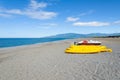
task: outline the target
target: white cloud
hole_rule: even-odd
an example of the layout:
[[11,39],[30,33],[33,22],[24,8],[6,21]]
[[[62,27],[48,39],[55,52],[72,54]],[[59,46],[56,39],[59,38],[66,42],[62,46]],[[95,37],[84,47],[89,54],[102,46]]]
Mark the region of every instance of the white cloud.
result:
[[17,9],[12,9],[10,10],[4,10],[4,12],[12,14],[23,14],[21,10]]
[[50,23],[47,25],[52,26],[57,26],[59,24],[54,23]]
[[89,10],[88,12],[84,12],[79,15],[79,16],[83,16],[91,14],[95,11],[93,10]]
[[35,0],[31,0],[31,4],[29,5],[31,9],[37,10],[35,9],[43,8],[47,7],[47,3],[42,2],[40,3],[36,2]]
[[76,22],[72,24],[75,26],[106,26],[110,25],[110,23],[104,22],[100,22],[94,21],[92,22]]
[[33,11],[35,12],[27,11],[29,12],[25,12],[24,14],[32,18],[37,19],[50,19],[56,16],[57,14],[53,12],[41,11]]
[[120,20],[116,21],[114,21],[114,24],[120,24]]
[[40,23],[39,28],[48,29],[52,27],[55,27],[59,25],[56,23],[43,23],[45,24],[41,24]]
[[6,14],[6,16],[9,15],[14,15],[15,14],[20,15],[27,16],[31,18],[38,19],[50,19],[57,16],[57,13],[55,12],[50,11],[46,11],[41,8],[43,8],[47,7],[47,3],[42,2],[40,3],[36,2],[36,0],[31,0],[31,4],[30,2],[29,7],[27,7],[27,8],[23,10],[17,9],[0,9],[0,14],[3,13],[4,13],[3,18]]
[[67,21],[70,22],[74,22],[80,19],[76,17],[67,17]]
[[0,17],[7,17],[7,18],[12,16],[12,15],[0,13]]
[[53,23],[47,23],[43,24],[40,24],[40,26],[49,27],[53,26],[57,26],[59,24]]

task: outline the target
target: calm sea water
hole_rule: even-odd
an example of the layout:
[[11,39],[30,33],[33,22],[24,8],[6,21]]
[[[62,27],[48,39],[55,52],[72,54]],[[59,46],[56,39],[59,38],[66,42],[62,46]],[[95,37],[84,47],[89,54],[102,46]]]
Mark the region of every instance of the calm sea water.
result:
[[12,47],[17,46],[26,45],[38,43],[49,42],[61,40],[64,40],[66,38],[0,38],[0,48],[8,47]]

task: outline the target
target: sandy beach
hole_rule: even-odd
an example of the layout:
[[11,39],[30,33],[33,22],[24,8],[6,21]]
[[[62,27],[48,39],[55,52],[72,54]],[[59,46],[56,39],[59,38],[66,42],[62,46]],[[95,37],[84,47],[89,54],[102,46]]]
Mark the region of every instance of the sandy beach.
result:
[[107,46],[107,47],[112,49],[114,51],[111,53],[108,52],[96,54],[68,54],[64,53],[64,50],[68,47],[69,47],[72,42],[74,41],[85,40],[83,39],[74,39],[59,41],[52,42],[48,43],[36,44],[26,46],[14,47],[10,48],[6,48],[0,49],[0,80],[120,80],[120,38],[94,38],[91,40],[97,40],[102,42],[102,44]]

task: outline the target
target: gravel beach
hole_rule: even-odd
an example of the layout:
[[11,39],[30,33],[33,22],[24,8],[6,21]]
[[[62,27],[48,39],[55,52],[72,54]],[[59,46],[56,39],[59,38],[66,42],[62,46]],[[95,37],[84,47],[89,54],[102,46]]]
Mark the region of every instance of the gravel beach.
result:
[[107,52],[95,54],[68,54],[64,53],[64,50],[68,47],[69,47],[72,42],[74,41],[85,40],[83,39],[74,39],[66,40],[51,42],[46,43],[29,45],[16,47],[8,48],[1,48],[0,51],[0,80],[120,80],[120,38],[84,38],[89,40],[91,40],[89,39],[101,41],[102,43],[102,45],[106,45],[107,47],[112,49],[114,51],[111,53]]

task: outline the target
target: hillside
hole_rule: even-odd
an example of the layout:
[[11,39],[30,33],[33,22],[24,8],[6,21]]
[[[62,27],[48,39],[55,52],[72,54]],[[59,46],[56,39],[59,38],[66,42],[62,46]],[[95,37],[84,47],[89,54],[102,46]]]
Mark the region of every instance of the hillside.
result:
[[66,39],[71,38],[83,38],[96,37],[116,37],[114,36],[120,37],[120,33],[107,34],[103,33],[94,33],[88,34],[84,34],[70,33],[66,33],[64,34],[60,34],[52,36],[46,37],[47,38],[68,38]]

